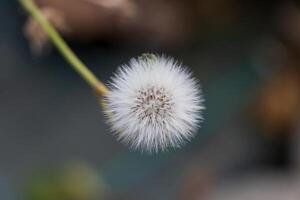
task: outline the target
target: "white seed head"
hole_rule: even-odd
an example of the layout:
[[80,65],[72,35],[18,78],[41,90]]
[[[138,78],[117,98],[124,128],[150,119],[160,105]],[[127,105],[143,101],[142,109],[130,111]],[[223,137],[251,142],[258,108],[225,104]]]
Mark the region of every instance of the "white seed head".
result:
[[167,58],[163,56],[157,56],[150,54],[146,54],[137,59],[131,59],[129,65],[124,65],[120,67],[110,83],[110,91],[107,96],[105,101],[106,105],[106,114],[113,131],[119,140],[127,144],[136,149],[149,152],[165,150],[169,147],[179,147],[187,141],[191,139],[194,134],[199,123],[202,119],[201,112],[204,108],[200,88],[196,80],[192,78],[190,72],[171,58]]

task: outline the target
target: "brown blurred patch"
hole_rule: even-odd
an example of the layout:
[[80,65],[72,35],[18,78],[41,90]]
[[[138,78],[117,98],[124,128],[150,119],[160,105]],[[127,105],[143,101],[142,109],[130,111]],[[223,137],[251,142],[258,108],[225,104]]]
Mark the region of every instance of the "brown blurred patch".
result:
[[280,68],[272,77],[261,90],[260,93],[257,106],[258,118],[259,121],[265,131],[267,135],[274,136],[278,136],[284,133],[290,133],[298,119],[300,111],[300,77],[299,62],[292,57],[289,56],[285,62],[285,65]]

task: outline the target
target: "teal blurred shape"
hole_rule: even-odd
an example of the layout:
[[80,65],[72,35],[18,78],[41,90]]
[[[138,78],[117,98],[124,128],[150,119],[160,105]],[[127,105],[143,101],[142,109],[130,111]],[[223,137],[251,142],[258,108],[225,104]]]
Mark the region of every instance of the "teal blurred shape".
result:
[[14,189],[7,179],[3,177],[0,177],[0,199],[7,200],[16,200],[18,199],[16,191]]

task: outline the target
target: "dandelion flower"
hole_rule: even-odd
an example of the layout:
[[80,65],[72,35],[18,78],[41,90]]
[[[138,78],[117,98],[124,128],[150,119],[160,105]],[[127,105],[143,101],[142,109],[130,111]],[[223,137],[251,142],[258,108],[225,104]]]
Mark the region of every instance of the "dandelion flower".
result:
[[135,149],[139,149],[148,152],[153,152],[163,151],[170,147],[176,148],[181,146],[193,137],[199,123],[202,119],[201,112],[204,108],[200,87],[195,79],[191,77],[191,73],[184,67],[173,59],[162,56],[156,56],[152,54],[146,54],[137,59],[131,59],[129,65],[124,65],[120,67],[110,82],[110,90],[105,100],[106,106],[106,114],[113,131],[119,140],[129,145]]

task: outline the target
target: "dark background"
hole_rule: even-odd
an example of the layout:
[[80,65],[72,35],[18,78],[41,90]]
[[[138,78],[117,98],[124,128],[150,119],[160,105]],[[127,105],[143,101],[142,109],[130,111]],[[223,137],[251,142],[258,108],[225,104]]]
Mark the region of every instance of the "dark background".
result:
[[[23,27],[26,15],[15,0],[1,0],[0,5],[0,70],[0,199],[16,199],[21,198],[32,174],[39,170],[56,168],[71,162],[84,163],[97,171],[108,189],[108,199],[194,199],[184,195],[196,193],[203,199],[221,199],[218,195],[225,198],[238,191],[248,192],[265,186],[285,191],[285,187],[277,187],[276,183],[281,186],[290,180],[291,168],[298,155],[296,150],[288,150],[295,146],[285,139],[277,140],[268,139],[253,121],[252,111],[259,90],[276,66],[269,65],[268,51],[277,44],[272,33],[272,13],[278,8],[276,3],[244,1],[240,18],[234,25],[224,29],[209,30],[203,34],[195,35],[192,41],[178,48],[163,48],[147,46],[136,46],[111,44],[104,41],[91,44],[84,44],[74,41],[69,41],[70,45],[79,56],[101,80],[108,80],[119,65],[127,62],[132,57],[136,57],[145,52],[164,53],[180,60],[191,69],[202,84],[206,104],[205,120],[194,139],[182,149],[151,155],[135,152],[117,142],[105,123],[103,113],[92,91],[66,63],[54,49],[40,56],[32,55],[23,34]],[[246,177],[256,177],[254,183]],[[232,184],[231,190],[225,188]],[[268,178],[261,177],[267,174]],[[272,194],[272,188],[268,194]]]

